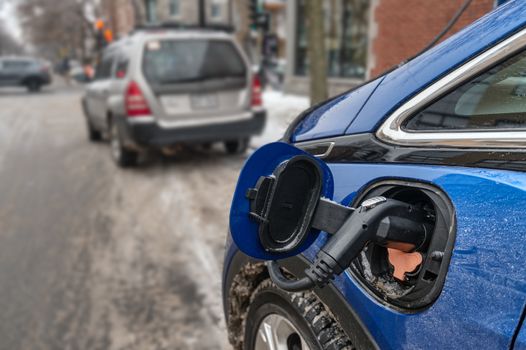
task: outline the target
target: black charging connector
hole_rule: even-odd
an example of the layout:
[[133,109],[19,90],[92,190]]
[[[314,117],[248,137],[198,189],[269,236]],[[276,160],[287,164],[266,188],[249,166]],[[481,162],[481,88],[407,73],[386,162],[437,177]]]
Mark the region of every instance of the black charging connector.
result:
[[329,239],[327,243],[318,253],[314,262],[305,272],[305,277],[298,280],[290,280],[283,275],[276,261],[268,262],[269,274],[273,281],[281,288],[288,291],[298,291],[327,285],[335,276],[340,274],[349,267],[352,262],[370,241],[382,246],[394,248],[407,252],[415,251],[426,242],[429,230],[420,218],[423,214],[418,209],[411,205],[397,200],[380,197],[376,197],[366,201],[349,216],[333,236]]
[[316,160],[306,155],[298,155],[279,165],[270,176],[261,176],[255,187],[247,190],[246,196],[250,203],[249,216],[259,225],[258,232],[261,245],[268,252],[273,254],[288,253],[299,250],[314,230],[324,231],[333,235],[318,253],[314,262],[305,272],[305,277],[298,280],[291,280],[283,275],[277,263],[273,261],[268,262],[269,274],[273,281],[284,290],[295,291],[324,286],[345,270],[370,241],[385,247],[392,247],[409,253],[422,246],[429,239],[428,234],[429,229],[425,226],[424,213],[412,205],[398,200],[376,197],[364,201],[359,208],[354,209],[321,197],[324,180],[324,174]]

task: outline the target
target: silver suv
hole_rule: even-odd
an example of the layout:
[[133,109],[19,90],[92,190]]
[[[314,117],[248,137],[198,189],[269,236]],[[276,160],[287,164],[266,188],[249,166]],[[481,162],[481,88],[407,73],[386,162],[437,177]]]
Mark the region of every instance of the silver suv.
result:
[[50,68],[48,63],[38,59],[23,57],[0,57],[0,86],[9,87],[15,87],[19,86],[26,87],[31,92],[36,92],[40,90],[42,86],[51,84]]
[[82,102],[87,122],[89,140],[100,140],[103,134],[109,135],[113,158],[119,166],[130,166],[136,164],[139,153],[149,148],[164,148],[183,143],[208,144],[219,141],[224,142],[228,153],[236,153],[245,151],[252,135],[259,134],[264,128],[266,113],[261,104],[261,86],[258,78],[252,75],[249,62],[232,35],[225,32],[206,30],[180,30],[161,28],[138,31],[108,47],[104,52],[93,82],[89,84]]

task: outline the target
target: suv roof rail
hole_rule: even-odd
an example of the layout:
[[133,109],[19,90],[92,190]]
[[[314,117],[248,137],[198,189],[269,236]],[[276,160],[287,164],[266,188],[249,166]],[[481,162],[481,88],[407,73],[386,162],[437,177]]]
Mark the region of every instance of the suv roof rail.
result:
[[153,31],[162,29],[185,30],[220,31],[231,33],[235,32],[235,28],[232,26],[224,24],[208,24],[204,26],[201,26],[197,24],[185,24],[177,22],[165,22],[157,24],[144,24],[136,25],[130,34],[133,34],[137,32],[148,31]]

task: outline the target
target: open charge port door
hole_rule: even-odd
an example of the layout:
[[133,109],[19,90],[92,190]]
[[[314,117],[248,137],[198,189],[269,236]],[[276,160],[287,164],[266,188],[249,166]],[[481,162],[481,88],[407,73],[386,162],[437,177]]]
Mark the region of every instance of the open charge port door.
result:
[[[266,260],[270,278],[278,287],[291,292],[324,287],[337,276],[350,268],[361,283],[380,300],[400,309],[422,309],[434,302],[442,289],[454,242],[454,231],[453,210],[448,198],[438,189],[429,185],[393,181],[380,183],[371,187],[360,196],[351,207],[332,201],[333,185],[332,173],[326,164],[294,147],[283,143],[275,143],[264,146],[254,153],[243,169],[235,192],[230,215],[230,229],[235,243],[245,254],[258,259]],[[325,245],[317,251],[316,257],[305,271],[305,276],[298,279],[286,277],[277,261],[300,254],[312,245],[322,230],[330,235]]]
[[398,200],[411,204],[417,208],[423,213],[421,219],[429,229],[426,233],[425,243],[414,252],[406,253],[394,248],[386,248],[372,242],[368,243],[359,256],[353,262],[350,269],[354,277],[381,302],[402,310],[415,311],[428,307],[438,298],[442,289],[451,257],[455,236],[455,225],[453,208],[447,196],[435,187],[425,184],[401,182],[397,181],[385,181],[374,185],[355,200],[355,206],[370,198],[381,196]]

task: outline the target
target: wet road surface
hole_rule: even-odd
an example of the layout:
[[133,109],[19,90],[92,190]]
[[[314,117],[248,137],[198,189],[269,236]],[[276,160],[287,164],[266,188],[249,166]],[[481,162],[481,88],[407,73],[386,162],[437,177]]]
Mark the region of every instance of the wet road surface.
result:
[[113,165],[107,143],[90,144],[87,139],[80,107],[80,90],[62,90],[29,95],[22,90],[0,90],[0,311],[0,349],[229,349],[223,319],[220,287],[221,267],[231,194],[243,160],[242,156],[228,156],[218,147],[209,151],[187,150],[173,159],[151,159],[137,169],[120,171]]

